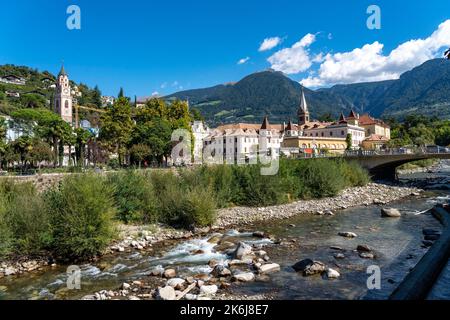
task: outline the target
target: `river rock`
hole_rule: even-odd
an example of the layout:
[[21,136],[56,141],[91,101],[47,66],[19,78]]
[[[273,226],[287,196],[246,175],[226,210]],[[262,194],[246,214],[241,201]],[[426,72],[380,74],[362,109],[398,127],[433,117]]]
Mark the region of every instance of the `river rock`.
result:
[[188,293],[189,294],[186,294],[184,298],[186,299],[184,300],[194,301],[192,300],[197,300],[198,296],[197,295]]
[[336,279],[340,277],[340,273],[337,271],[331,268],[328,268],[327,271],[327,278],[332,279]]
[[218,261],[214,259],[210,259],[212,260],[209,260],[208,265],[209,267],[214,268],[217,264],[218,266]]
[[233,257],[236,259],[243,260],[241,259],[245,256],[251,255],[253,253],[252,251],[252,247],[249,245],[243,242],[240,242],[237,247],[234,253]]
[[356,250],[359,252],[370,252],[373,250],[367,245],[358,245]]
[[182,289],[186,281],[184,279],[178,278],[172,278],[167,281],[167,285],[168,285],[176,289]]
[[440,234],[429,234],[431,235],[426,235],[424,236],[424,240],[430,241],[434,241],[439,239],[440,238]]
[[176,272],[175,269],[166,269],[163,274],[164,277],[167,278],[174,278],[176,276]]
[[216,277],[226,277],[231,275],[231,271],[223,266],[224,265],[216,265],[211,273],[211,274]]
[[298,262],[294,265],[291,267],[297,272],[302,272],[304,276],[308,276],[321,273],[325,271],[325,266],[322,262],[318,261],[314,261],[310,259],[305,259],[299,262]]
[[241,273],[233,275],[233,280],[242,282],[246,282],[253,281],[255,279],[255,275],[253,273],[249,272],[244,272],[246,273]]
[[334,258],[339,260],[340,259],[344,259],[345,257],[346,256],[342,253],[335,253],[334,256]]
[[217,233],[213,235],[209,238],[207,242],[210,243],[215,244],[219,243],[222,237],[222,234]]
[[217,293],[218,289],[217,285],[204,285],[200,287],[200,294],[209,295],[215,295]]
[[129,290],[131,286],[131,285],[127,283],[123,283],[121,287],[122,290]]
[[343,237],[350,238],[356,238],[357,236],[357,234],[352,232],[339,232],[338,235]]
[[17,272],[18,271],[14,268],[10,267],[6,267],[3,272],[5,276],[15,275]]
[[424,236],[431,235],[440,234],[440,231],[439,231],[435,229],[424,228],[423,231],[422,230]]
[[166,286],[162,288],[158,288],[157,293],[157,299],[162,300],[175,300],[176,298],[176,293],[174,288],[170,286]]
[[382,208],[381,211],[381,216],[384,217],[393,217],[398,218],[396,217],[401,217],[401,214],[399,210],[394,208]]
[[155,267],[155,268],[151,270],[149,275],[152,276],[162,276],[164,272],[164,268],[162,266],[159,266]]
[[264,238],[266,237],[264,232],[260,231],[256,231],[254,232],[253,232],[252,236],[255,237],[260,238]]
[[329,210],[325,210],[324,213],[325,215],[334,216],[334,215],[333,211]]
[[433,244],[433,242],[431,241],[426,240],[422,241],[423,246],[427,247],[431,247]]
[[275,263],[271,263],[273,264],[268,264],[262,265],[259,269],[259,273],[264,274],[270,273],[272,272],[276,272],[280,271],[280,265]]
[[366,259],[374,259],[375,257],[373,253],[367,252],[360,252],[359,255],[361,258]]
[[303,272],[306,268],[314,263],[314,261],[310,259],[306,259],[302,260],[293,265],[292,268],[297,272]]

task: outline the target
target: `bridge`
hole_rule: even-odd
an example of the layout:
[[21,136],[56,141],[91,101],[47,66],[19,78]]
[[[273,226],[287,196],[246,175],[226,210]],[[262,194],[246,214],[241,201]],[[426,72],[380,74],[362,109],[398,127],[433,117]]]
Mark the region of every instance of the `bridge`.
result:
[[344,158],[347,160],[352,160],[358,162],[363,167],[369,171],[375,179],[383,179],[396,180],[396,168],[403,164],[419,160],[434,159],[450,159],[450,151],[448,148],[436,147],[432,149],[409,149],[403,148],[378,151],[346,151]]

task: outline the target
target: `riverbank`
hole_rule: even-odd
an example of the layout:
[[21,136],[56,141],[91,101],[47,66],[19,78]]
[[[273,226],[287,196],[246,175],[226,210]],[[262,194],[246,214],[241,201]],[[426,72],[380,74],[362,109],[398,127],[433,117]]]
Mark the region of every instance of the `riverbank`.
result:
[[[217,219],[212,227],[198,228],[192,231],[175,229],[162,224],[138,226],[119,224],[119,240],[113,242],[103,254],[107,255],[121,252],[136,251],[151,251],[153,246],[167,240],[176,240],[189,239],[227,228],[243,228],[254,222],[284,219],[303,214],[331,215],[335,211],[357,206],[382,205],[411,196],[419,196],[423,190],[418,188],[402,187],[377,183],[371,183],[365,186],[349,188],[341,192],[339,196],[312,200],[305,200],[297,201],[287,204],[268,207],[255,208],[249,207],[235,207],[217,210]],[[55,262],[52,257],[43,256],[38,258],[32,258],[22,257],[0,263],[0,277],[19,275],[30,272],[42,271],[46,268],[56,266]],[[95,257],[94,262],[102,257]]]

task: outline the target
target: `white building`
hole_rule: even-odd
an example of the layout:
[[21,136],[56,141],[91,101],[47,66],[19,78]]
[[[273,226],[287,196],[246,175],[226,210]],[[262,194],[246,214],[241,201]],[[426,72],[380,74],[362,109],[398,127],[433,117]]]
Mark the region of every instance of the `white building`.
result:
[[224,125],[212,130],[210,134],[205,138],[203,143],[204,153],[208,157],[207,161],[212,161],[217,163],[240,164],[256,160],[258,152],[262,154],[270,155],[274,157],[279,154],[283,137],[284,125],[270,125],[266,116],[262,125],[242,123],[236,124]]
[[192,125],[192,130],[194,138],[194,146],[193,150],[194,158],[194,163],[200,163],[202,162],[203,154],[203,148],[204,140],[210,133],[210,128],[202,121],[194,121]]
[[26,84],[26,80],[23,78],[12,75],[8,75],[0,77],[0,82],[7,83],[7,84],[24,85]]

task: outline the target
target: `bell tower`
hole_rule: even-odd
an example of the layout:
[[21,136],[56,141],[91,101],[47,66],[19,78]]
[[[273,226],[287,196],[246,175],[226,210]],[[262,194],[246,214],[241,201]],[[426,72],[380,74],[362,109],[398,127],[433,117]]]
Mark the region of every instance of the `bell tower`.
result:
[[64,69],[64,65],[62,65],[61,69],[57,77],[56,84],[56,91],[54,99],[54,111],[61,116],[62,119],[72,125],[72,100],[71,89],[68,76]]
[[302,125],[308,124],[310,120],[310,116],[307,104],[304,93],[303,89],[302,87],[302,92],[300,106],[298,110],[298,122],[299,126]]

